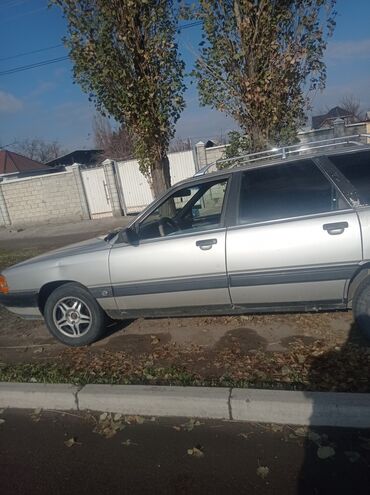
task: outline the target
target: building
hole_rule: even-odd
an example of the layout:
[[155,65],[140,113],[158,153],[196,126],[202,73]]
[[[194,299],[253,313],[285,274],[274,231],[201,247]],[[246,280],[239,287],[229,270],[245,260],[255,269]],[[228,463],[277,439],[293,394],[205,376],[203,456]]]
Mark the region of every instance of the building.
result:
[[321,115],[317,115],[312,117],[312,129],[314,130],[332,127],[335,120],[339,118],[343,120],[346,125],[353,124],[358,122],[358,118],[350,112],[338,106],[334,107],[325,114]]
[[15,176],[17,177],[27,175],[31,175],[39,173],[42,171],[44,172],[50,168],[46,165],[41,163],[14,152],[2,149],[0,149],[0,179],[9,176]]

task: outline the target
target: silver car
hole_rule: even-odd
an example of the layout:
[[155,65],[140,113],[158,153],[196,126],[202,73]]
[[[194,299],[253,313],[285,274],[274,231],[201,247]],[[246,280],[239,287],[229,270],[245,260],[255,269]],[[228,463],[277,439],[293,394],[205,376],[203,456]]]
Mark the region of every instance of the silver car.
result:
[[235,314],[254,312],[342,310],[352,308],[360,328],[370,335],[370,147],[319,155],[308,155],[262,164],[249,164],[194,177],[177,184],[140,214],[128,227],[105,237],[86,241],[39,256],[4,270],[0,280],[0,302],[12,312],[24,318],[44,318],[51,334],[64,343],[73,346],[88,345],[104,335],[107,318],[118,319],[180,315]]

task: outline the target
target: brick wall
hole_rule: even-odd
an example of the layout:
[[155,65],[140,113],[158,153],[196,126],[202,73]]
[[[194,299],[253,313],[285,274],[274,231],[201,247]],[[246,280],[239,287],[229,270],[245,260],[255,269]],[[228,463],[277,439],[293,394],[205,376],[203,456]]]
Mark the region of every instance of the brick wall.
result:
[[[82,197],[77,175],[80,170],[72,168],[65,172],[51,174],[2,182],[0,185],[0,209],[2,213],[0,216],[0,224],[3,217],[3,224],[20,225],[25,225],[42,223],[56,221],[77,221],[83,219],[89,218],[88,213],[85,207],[86,199]],[[5,205],[1,205],[1,196]],[[8,218],[4,219],[4,210]]]

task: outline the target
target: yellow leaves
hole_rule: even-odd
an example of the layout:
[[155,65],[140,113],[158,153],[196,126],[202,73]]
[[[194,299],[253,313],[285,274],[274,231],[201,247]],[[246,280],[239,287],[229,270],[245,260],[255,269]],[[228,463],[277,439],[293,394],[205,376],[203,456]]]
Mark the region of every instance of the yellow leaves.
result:
[[190,456],[197,458],[202,458],[204,457],[204,453],[202,447],[199,445],[187,450],[187,454]]
[[70,438],[64,442],[64,445],[69,448],[74,446],[77,445],[82,445],[81,443],[77,441],[76,437],[72,437]]
[[268,476],[270,471],[268,467],[266,466],[259,466],[256,472],[259,477],[263,479],[264,479]]

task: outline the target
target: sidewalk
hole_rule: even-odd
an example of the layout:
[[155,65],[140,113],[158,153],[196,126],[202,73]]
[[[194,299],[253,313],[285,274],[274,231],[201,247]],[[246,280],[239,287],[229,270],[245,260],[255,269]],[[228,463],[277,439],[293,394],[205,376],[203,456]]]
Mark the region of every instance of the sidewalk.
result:
[[34,248],[47,249],[54,248],[88,239],[108,232],[117,228],[126,226],[132,219],[132,216],[123,217],[111,217],[93,220],[87,220],[62,224],[52,223],[25,227],[24,229],[20,227],[9,227],[0,229],[0,249],[13,249]]

